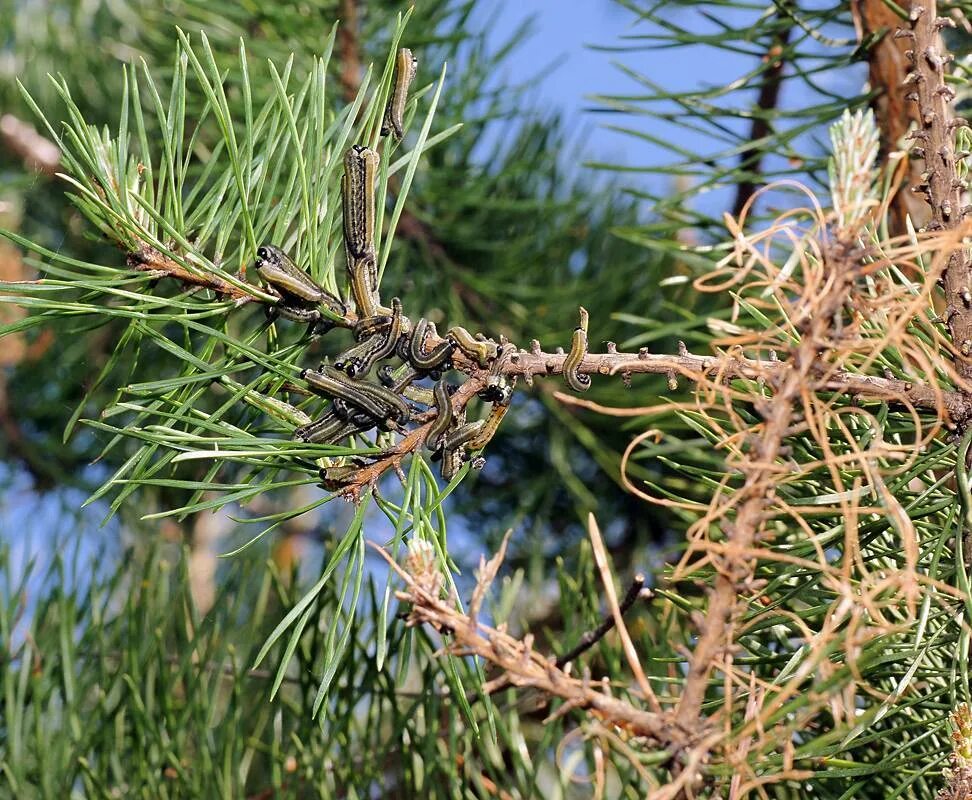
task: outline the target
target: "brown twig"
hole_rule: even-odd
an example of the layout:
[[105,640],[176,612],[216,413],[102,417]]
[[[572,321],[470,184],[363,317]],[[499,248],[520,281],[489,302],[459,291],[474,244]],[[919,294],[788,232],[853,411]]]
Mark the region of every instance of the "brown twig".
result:
[[160,277],[171,277],[186,284],[206,288],[232,299],[241,305],[254,301],[262,302],[255,286],[251,291],[228,282],[214,275],[208,275],[191,272],[166,256],[150,248],[146,247],[138,252],[128,254],[127,261],[128,266],[136,271],[157,272]]
[[[127,254],[127,263],[130,268],[137,271],[155,273],[160,277],[170,277],[188,285],[208,289],[234,301],[236,308],[252,302],[263,304],[272,309],[274,304],[265,300],[258,287],[249,284],[242,280],[240,285],[233,284],[215,275],[192,272],[161,253],[149,247],[144,247],[139,252]],[[353,312],[348,312],[344,319],[333,323],[338,327],[351,328],[358,318]],[[301,388],[297,387],[296,391],[305,391]]]
[[[609,353],[590,354],[580,363],[579,372],[590,375],[643,374],[677,374],[695,382],[708,375],[724,380],[737,378],[778,382],[791,368],[787,362],[690,354],[685,348],[678,355],[652,354],[644,350],[637,353],[612,352],[609,343]],[[944,410],[955,421],[966,419],[972,412],[972,399],[961,392],[941,390],[926,383],[883,377],[861,375],[841,370],[835,370],[827,375],[820,388],[826,391],[842,392],[863,398],[884,401],[896,401],[931,410]],[[506,375],[529,378],[562,374],[566,355],[539,351],[538,347],[532,352],[521,351],[513,356],[503,370]]]
[[[714,380],[742,379],[763,380],[774,385],[792,379],[792,368],[787,362],[695,355],[683,350],[679,355],[612,352],[600,354],[590,354],[580,363],[579,372],[592,375],[667,374],[677,373],[694,382],[701,382],[711,375]],[[821,390],[846,393],[869,400],[897,402],[946,413],[957,423],[972,415],[972,399],[961,392],[945,391],[927,384],[890,378],[858,375],[837,369],[827,375],[818,383]],[[364,488],[373,484],[388,470],[398,467],[405,457],[423,447],[431,422],[427,422],[407,433],[396,445],[359,471],[341,492],[356,501]],[[507,376],[528,378],[561,375],[566,357],[563,353],[545,353],[537,346],[532,352],[520,351],[505,361],[498,372]],[[456,354],[454,367],[469,376],[452,397],[454,413],[460,412],[485,385],[488,372],[466,357]]]
[[[608,353],[590,354],[581,361],[579,372],[590,375],[679,374],[696,383],[707,380],[724,381],[735,378],[764,381],[772,385],[785,384],[794,380],[794,370],[789,362],[695,355],[682,348],[678,355],[617,352],[609,342]],[[891,378],[859,375],[841,370],[834,370],[822,376],[817,385],[819,390],[845,393],[869,400],[895,402],[945,413],[957,424],[972,416],[972,398],[961,392],[945,391],[928,384]],[[362,468],[341,492],[352,500],[357,500],[364,489],[373,484],[388,470],[398,467],[407,456],[423,447],[431,422],[425,423],[410,431],[394,446],[372,463]],[[532,350],[515,352],[499,366],[498,372],[503,375],[531,380],[535,377],[562,375],[566,356],[562,353],[545,353],[535,341]],[[485,385],[488,371],[458,352],[454,358],[454,367],[469,376],[452,397],[454,413],[460,412]],[[582,400],[573,400],[578,406],[586,403]]]
[[[904,82],[912,89],[908,96],[917,104],[920,126],[910,135],[917,143],[910,154],[925,161],[924,182],[913,188],[925,196],[931,208],[931,218],[927,227],[932,230],[954,230],[960,226],[963,218],[962,195],[964,184],[958,177],[953,137],[955,128],[968,123],[954,115],[950,105],[955,93],[945,82],[946,66],[951,59],[942,46],[940,29],[956,24],[950,18],[938,17],[935,0],[923,0],[914,3],[910,16],[911,30],[901,30],[898,35],[910,41],[914,47],[907,52],[913,68]],[[957,351],[954,358],[959,375],[972,382],[972,280],[972,264],[966,248],[958,247],[951,253],[943,275],[946,305],[945,318]]]
[[501,668],[513,686],[535,688],[550,696],[563,699],[569,707],[589,711],[597,717],[621,726],[634,735],[644,736],[664,747],[679,751],[692,743],[691,732],[674,722],[667,714],[644,710],[596,689],[589,680],[574,678],[556,666],[552,660],[533,650],[531,637],[521,640],[502,630],[474,621],[440,597],[434,588],[442,585],[411,568],[405,571],[378,545],[369,543],[405,581],[407,590],[395,593],[400,600],[411,603],[408,625],[426,624],[438,631],[447,631],[452,639],[447,650],[457,655],[477,656]]
[[[567,652],[556,659],[555,665],[562,669],[598,642],[615,627],[615,620],[613,614],[606,616],[597,627],[584,633],[576,645]],[[637,599],[641,596],[645,581],[645,576],[639,573],[633,580],[622,600],[618,605],[619,611],[623,615],[632,607]]]

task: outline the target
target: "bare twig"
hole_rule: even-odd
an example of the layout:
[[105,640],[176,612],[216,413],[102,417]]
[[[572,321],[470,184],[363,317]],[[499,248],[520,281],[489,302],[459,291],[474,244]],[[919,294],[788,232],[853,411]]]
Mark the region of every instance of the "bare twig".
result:
[[[615,618],[613,613],[608,616],[595,628],[584,633],[576,645],[567,652],[556,659],[555,663],[558,668],[564,668],[602,639],[608,633],[616,626]],[[633,580],[622,600],[618,605],[618,609],[622,615],[626,613],[642,595],[645,580],[645,576],[639,573]]]
[[692,743],[691,731],[673,722],[668,714],[644,710],[595,688],[590,681],[572,677],[556,666],[554,662],[532,649],[532,636],[521,641],[505,631],[472,620],[448,602],[423,588],[421,576],[414,576],[402,568],[378,545],[369,542],[405,582],[407,590],[396,593],[399,599],[412,604],[408,619],[410,625],[427,624],[439,631],[448,631],[452,640],[446,649],[454,654],[477,656],[502,669],[513,686],[535,688],[550,696],[561,698],[573,708],[585,710],[596,718],[621,726],[631,734],[642,736],[673,751],[680,751]]
[[[677,355],[614,352],[590,354],[580,363],[579,372],[592,375],[665,374],[677,373],[694,382],[725,380],[736,378],[765,381],[774,385],[792,378],[792,366],[786,362],[694,355],[685,351]],[[817,386],[822,391],[842,392],[865,399],[895,402],[936,411],[950,416],[956,423],[972,415],[972,399],[961,392],[945,391],[928,384],[883,377],[856,375],[839,369],[826,374]],[[364,488],[374,483],[385,472],[399,466],[405,457],[423,447],[431,422],[426,423],[410,431],[393,447],[372,463],[361,469],[341,492],[355,501]],[[553,376],[562,374],[566,356],[561,353],[546,353],[537,349],[532,352],[520,351],[505,361],[498,372],[511,377]],[[470,376],[452,397],[454,413],[460,412],[485,385],[488,372],[466,357],[456,354],[454,367]],[[578,405],[585,405],[586,401],[562,397]],[[628,409],[633,414],[643,414],[644,410]]]
[[[919,145],[911,150],[912,155],[924,159],[924,182],[913,188],[925,196],[931,207],[931,218],[927,227],[932,230],[953,230],[961,226],[964,212],[962,205],[963,182],[959,180],[956,165],[958,157],[954,145],[954,130],[967,122],[955,116],[950,104],[955,92],[945,83],[946,67],[952,56],[944,51],[939,32],[942,28],[956,24],[950,18],[938,17],[935,0],[923,0],[914,3],[910,14],[911,30],[899,32],[914,45],[908,52],[913,68],[905,82],[912,90],[909,97],[917,103],[920,125],[911,135]],[[972,262],[965,247],[958,247],[951,254],[943,275],[946,305],[945,317],[957,352],[954,357],[958,374],[972,382],[972,282]]]
[[262,302],[255,286],[252,292],[228,282],[214,275],[204,275],[191,272],[157,251],[147,247],[136,253],[129,253],[127,260],[128,266],[136,271],[157,272],[160,277],[171,277],[186,284],[206,288],[223,295],[242,305],[253,301]]
[[[592,375],[663,374],[676,373],[696,383],[708,376],[723,380],[738,378],[771,382],[779,381],[791,369],[787,362],[697,355],[684,351],[677,355],[641,353],[612,352],[600,354],[590,354],[580,363],[579,372]],[[904,403],[937,411],[943,410],[955,420],[965,419],[972,411],[972,400],[962,392],[946,391],[925,383],[891,378],[861,375],[841,370],[833,370],[820,387],[824,391],[844,392],[861,398]],[[513,356],[503,370],[504,374],[521,377],[545,376],[562,374],[565,355],[538,351],[529,353],[521,351]]]

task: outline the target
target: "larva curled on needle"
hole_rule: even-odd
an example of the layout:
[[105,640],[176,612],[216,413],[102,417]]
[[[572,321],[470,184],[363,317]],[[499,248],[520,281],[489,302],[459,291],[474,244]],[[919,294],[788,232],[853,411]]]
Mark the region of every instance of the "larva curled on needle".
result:
[[566,384],[573,390],[579,392],[587,391],[592,383],[589,375],[579,373],[579,366],[588,353],[588,324],[589,316],[587,310],[579,306],[580,325],[574,331],[571,341],[571,347],[564,361],[563,373]]

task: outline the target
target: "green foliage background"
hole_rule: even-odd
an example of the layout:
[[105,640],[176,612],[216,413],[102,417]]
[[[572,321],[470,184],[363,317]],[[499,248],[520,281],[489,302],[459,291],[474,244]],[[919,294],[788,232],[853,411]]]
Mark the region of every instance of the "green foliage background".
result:
[[[73,263],[35,251],[27,263],[75,281],[58,310],[44,288],[35,290],[35,314],[13,331],[33,342],[48,328],[55,338],[41,360],[16,363],[5,374],[5,412],[18,426],[5,432],[7,490],[13,492],[25,470],[40,503],[94,493],[96,510],[116,514],[102,570],[70,577],[91,549],[66,547],[48,570],[19,564],[16,532],[3,532],[0,634],[4,643],[0,791],[16,797],[113,796],[182,797],[495,796],[494,784],[514,796],[585,797],[589,789],[569,778],[589,757],[564,720],[545,726],[509,692],[491,702],[475,698],[484,675],[468,660],[432,658],[439,643],[397,620],[384,571],[366,552],[361,538],[400,539],[406,519],[464,571],[457,583],[467,592],[470,563],[510,526],[515,532],[508,570],[490,614],[534,631],[549,652],[562,653],[601,618],[600,592],[580,522],[595,510],[623,575],[659,561],[683,530],[685,518],[660,513],[619,489],[618,455],[643,424],[576,411],[555,401],[549,384],[522,389],[482,472],[462,482],[444,503],[414,465],[407,495],[349,510],[314,490],[311,458],[274,439],[253,463],[170,462],[157,454],[174,436],[157,425],[168,412],[175,428],[224,411],[242,427],[236,447],[288,427],[241,406],[243,380],[222,360],[223,394],[187,392],[194,355],[212,356],[218,337],[253,341],[266,330],[260,314],[246,309],[205,331],[182,329],[155,298],[196,310],[212,307],[174,286],[138,279],[103,281],[90,265],[124,266],[124,255],[84,220],[60,182],[33,175],[8,151],[0,149],[0,199],[10,204],[4,227]],[[841,77],[860,57],[846,4],[823,11],[799,2],[731,11],[752,24],[718,22],[723,3],[620,3],[641,25],[616,48],[643,95],[597,98],[621,130],[673,148],[660,183],[608,163],[589,171],[566,169],[576,150],[555,109],[524,110],[530,82],[509,86],[494,78],[524,32],[497,47],[478,26],[483,3],[435,1],[414,7],[403,36],[423,62],[413,132],[427,119],[439,66],[449,64],[430,133],[452,132],[418,159],[405,206],[412,222],[398,229],[385,271],[382,290],[426,314],[548,349],[567,343],[579,301],[590,311],[597,339],[672,353],[680,340],[704,350],[712,321],[727,318],[727,299],[696,295],[689,282],[722,253],[688,251],[684,242],[718,243],[721,214],[703,200],[709,191],[732,193],[741,182],[795,174],[823,180],[826,126],[845,108],[865,101],[826,89],[825,72]],[[238,121],[248,94],[257,110],[280,94],[266,59],[282,74],[292,53],[293,86],[312,70],[341,11],[338,3],[52,2],[43,14],[16,0],[3,0],[0,17],[9,21],[0,76],[0,109],[40,124],[15,81],[20,81],[57,133],[65,120],[79,136],[74,152],[97,153],[103,128],[136,130],[135,112],[120,122],[120,99],[141,80],[146,142],[176,141],[156,119],[145,76],[165,87],[178,73],[176,25],[187,34],[214,91],[224,88],[227,108]],[[832,730],[806,736],[799,757],[822,768],[813,796],[930,796],[947,750],[946,712],[968,687],[949,657],[955,644],[947,612],[927,610],[921,641],[884,642],[862,660],[874,685],[891,693],[920,649],[924,706],[887,716],[845,745]],[[638,453],[631,474],[674,496],[703,499],[723,466],[691,416],[653,418],[661,443]],[[661,47],[721,48],[753,57],[754,69],[733,84],[675,93],[639,67],[644,51]],[[189,594],[190,549],[160,542],[160,530],[192,545],[197,519],[226,504],[233,516],[224,551],[270,526],[270,535],[217,567],[218,596],[211,610],[197,611]],[[656,678],[670,683],[699,594],[695,586],[661,595],[676,611],[642,607],[633,623]],[[810,87],[821,101],[798,109],[754,110],[752,103],[770,67],[762,55],[780,43],[788,81]],[[377,83],[405,3],[371,1],[361,15],[362,61],[375,63]],[[931,574],[948,581],[956,574],[943,549],[957,518],[934,517],[951,496],[929,492],[913,502],[915,517],[935,520],[921,558]],[[597,382],[590,398],[608,405],[649,406],[669,395],[664,378],[635,377],[632,387]],[[768,565],[770,587],[804,597],[809,621],[831,600],[815,576]],[[302,570],[290,575],[269,562],[271,539],[297,531],[317,543]],[[744,642],[753,668],[772,675],[788,657],[784,620],[775,620],[774,641],[754,636]],[[327,64],[325,102],[310,119],[330,126],[345,107],[335,56]],[[284,328],[269,359],[280,370],[318,352]],[[623,675],[623,658],[608,640],[587,657],[594,673]],[[210,228],[222,254],[245,260],[236,219]],[[640,797],[635,769],[622,759],[613,764],[616,793]],[[678,126],[710,135],[714,149],[699,154],[678,145]],[[93,313],[106,288],[133,292],[104,316]],[[211,107],[197,141],[211,155],[219,135]],[[919,472],[954,457],[954,445],[943,445],[920,464]],[[198,119],[205,93],[185,93],[185,120]],[[807,786],[782,783],[771,788],[774,797],[806,797]],[[77,110],[75,118],[47,72],[60,72]],[[656,770],[667,754],[644,753],[641,766]],[[245,40],[249,80],[240,77],[239,39]],[[763,116],[769,130],[754,144],[751,123]],[[206,64],[197,31],[205,30],[214,62]],[[791,201],[779,193],[763,202],[763,213]],[[890,551],[894,542],[876,525],[875,545]],[[132,169],[123,147],[112,154],[120,171]],[[135,307],[156,314],[150,322],[131,322]],[[315,252],[320,277],[333,265]],[[311,530],[293,517],[310,508]],[[213,221],[229,212],[212,202]]]

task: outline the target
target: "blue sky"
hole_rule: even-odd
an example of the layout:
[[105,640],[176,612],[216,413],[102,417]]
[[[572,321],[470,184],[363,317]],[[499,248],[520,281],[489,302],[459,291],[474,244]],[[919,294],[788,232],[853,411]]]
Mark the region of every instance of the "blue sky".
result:
[[[673,126],[663,131],[659,122],[646,117],[607,113],[593,95],[644,94],[646,90],[617,67],[620,61],[672,89],[687,89],[714,84],[742,73],[753,66],[751,59],[710,48],[655,49],[624,53],[605,51],[596,47],[615,47],[625,44],[624,37],[657,32],[657,27],[637,19],[634,13],[611,0],[500,0],[498,7],[490,8],[491,35],[498,46],[526,19],[532,19],[532,34],[526,43],[512,53],[507,62],[510,75],[515,81],[544,72],[533,91],[539,108],[561,110],[578,134],[573,144],[578,145],[584,161],[599,161],[632,168],[671,163],[673,154],[648,141],[609,129],[610,125],[630,127],[657,135],[677,135],[679,145],[703,151],[715,145],[707,138]],[[637,188],[649,185],[654,189],[672,177],[633,172],[626,174],[623,184]],[[691,18],[702,31],[711,26],[692,10],[681,8],[682,19]],[[717,214],[728,198],[721,193],[704,201]],[[741,28],[750,22],[738,14]],[[741,14],[753,16],[751,9]]]
[[[636,168],[671,163],[675,158],[671,152],[648,141],[606,129],[610,125],[628,126],[670,140],[696,153],[717,152],[724,146],[702,135],[648,117],[598,112],[592,94],[644,94],[646,89],[623,73],[615,63],[620,61],[672,91],[723,85],[740,77],[757,66],[757,57],[701,46],[668,49],[661,46],[635,52],[607,52],[590,46],[615,47],[625,43],[624,37],[660,32],[654,24],[638,20],[633,12],[610,0],[500,0],[490,8],[491,34],[497,44],[505,40],[525,18],[533,18],[532,37],[510,55],[508,65],[512,78],[530,77],[555,61],[557,66],[538,82],[535,91],[539,107],[561,109],[581,132],[583,158]],[[820,90],[851,98],[861,92],[866,76],[863,65],[848,69],[816,74],[814,80]],[[784,81],[779,100],[779,108],[792,110],[822,102],[822,98],[799,80]],[[762,13],[758,7],[731,8],[710,6],[707,10],[718,15],[720,21],[745,32]],[[679,23],[703,33],[715,32],[718,27],[695,9],[675,4],[672,13]],[[625,183],[635,188],[650,182],[653,190],[672,177],[632,172],[626,174]],[[801,153],[819,154],[827,136],[818,130],[797,140]],[[730,194],[721,190],[700,200],[709,212],[718,214],[728,206]],[[854,35],[849,27],[829,26],[819,33],[839,39]],[[805,40],[801,45],[803,52],[834,53],[827,45]],[[750,96],[736,95],[729,103],[746,107],[756,99],[753,91]],[[749,120],[735,119],[727,124],[748,133]]]

